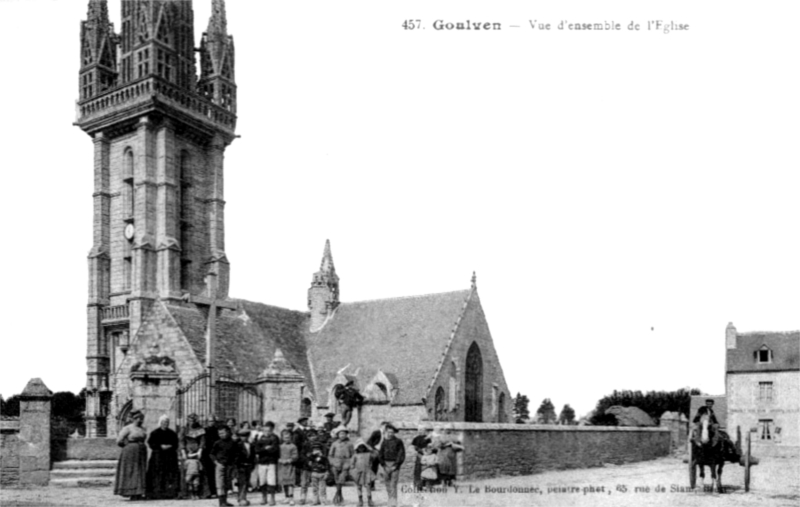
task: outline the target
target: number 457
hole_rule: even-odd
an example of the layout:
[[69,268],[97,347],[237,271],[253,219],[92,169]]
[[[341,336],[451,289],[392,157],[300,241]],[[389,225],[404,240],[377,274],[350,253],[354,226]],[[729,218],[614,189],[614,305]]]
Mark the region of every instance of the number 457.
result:
[[402,25],[403,28],[407,30],[412,30],[421,28],[421,20],[417,19],[418,20],[405,20]]

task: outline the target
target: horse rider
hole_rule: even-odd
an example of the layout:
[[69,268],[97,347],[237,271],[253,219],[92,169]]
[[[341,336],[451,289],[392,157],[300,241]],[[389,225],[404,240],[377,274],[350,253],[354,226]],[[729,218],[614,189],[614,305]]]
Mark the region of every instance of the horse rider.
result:
[[705,399],[705,406],[699,408],[696,415],[693,420],[693,423],[697,424],[700,420],[704,414],[709,413],[709,422],[712,424],[719,424],[713,410],[714,400],[712,399]]

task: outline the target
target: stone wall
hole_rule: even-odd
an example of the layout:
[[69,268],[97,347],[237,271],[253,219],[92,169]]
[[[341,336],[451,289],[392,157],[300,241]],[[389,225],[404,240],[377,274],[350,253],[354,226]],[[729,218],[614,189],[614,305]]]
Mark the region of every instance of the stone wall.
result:
[[671,448],[673,451],[678,450],[685,450],[688,438],[689,425],[688,420],[684,414],[676,412],[665,412],[660,418],[660,427],[668,429],[670,433]]
[[20,416],[18,420],[8,420],[0,421],[0,483],[3,487],[16,486],[43,486],[49,484],[50,464],[50,441],[51,393],[39,378],[30,380],[20,396]]
[[0,420],[0,488],[19,485],[19,460],[18,447],[19,419],[17,418]]
[[[648,460],[668,455],[670,451],[670,431],[664,428],[644,428],[534,425],[461,423],[436,423],[434,427],[437,434],[448,428],[451,437],[463,442],[465,450],[459,454],[459,471],[458,476],[459,480],[508,475],[525,475],[551,470],[594,467],[607,463],[617,464]],[[417,431],[416,425],[399,425],[399,434],[406,445],[407,457],[402,470],[401,480],[405,482],[411,481],[415,454],[410,444]]]
[[80,460],[115,460],[119,458],[120,451],[120,447],[117,446],[115,438],[80,438],[53,438],[51,445],[51,457],[53,461]]

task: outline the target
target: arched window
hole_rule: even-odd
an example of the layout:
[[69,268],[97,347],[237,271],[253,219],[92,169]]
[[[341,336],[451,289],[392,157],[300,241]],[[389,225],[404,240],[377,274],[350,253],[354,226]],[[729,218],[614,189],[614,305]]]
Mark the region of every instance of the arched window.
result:
[[134,215],[135,198],[134,193],[134,158],[133,151],[129,148],[125,150],[123,157],[123,165],[122,178],[123,186],[122,190],[123,202],[123,218],[128,219],[133,219]]
[[[133,224],[135,215],[134,161],[134,155],[132,149],[128,148],[123,152],[122,184],[123,228],[126,229]],[[123,244],[122,283],[122,292],[130,291],[132,287],[132,278],[133,274],[132,265],[132,246],[133,238],[126,235]]]
[[450,365],[448,384],[448,409],[452,411],[456,410],[458,406],[458,372],[456,362],[452,361]]
[[497,422],[502,423],[506,423],[507,421],[505,403],[506,396],[504,392],[501,392],[499,396],[498,407],[498,411]]
[[310,418],[312,414],[311,415],[312,409],[312,402],[310,398],[306,397],[301,400],[300,415],[301,417],[305,417]]
[[469,350],[466,357],[465,380],[465,422],[482,422],[483,414],[483,370],[482,357],[479,346],[474,341]]
[[434,418],[435,421],[441,421],[445,420],[446,416],[445,397],[445,393],[443,388],[439,386],[436,391],[435,397]]
[[181,152],[177,186],[178,230],[179,237],[178,238],[181,250],[180,272],[181,288],[189,291],[192,285],[191,254],[192,247],[191,240],[191,221],[190,217],[191,211],[191,161],[189,153],[185,150]]

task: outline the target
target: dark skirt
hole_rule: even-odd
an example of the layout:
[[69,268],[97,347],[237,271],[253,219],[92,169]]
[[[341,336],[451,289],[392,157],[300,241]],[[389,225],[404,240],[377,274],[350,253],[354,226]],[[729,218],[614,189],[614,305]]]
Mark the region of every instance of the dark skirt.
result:
[[125,445],[122,449],[117,467],[114,490],[114,494],[127,497],[140,495],[144,495],[146,491],[146,478],[147,450],[144,442],[132,442]]
[[177,498],[180,490],[180,483],[179,485],[180,473],[178,463],[177,453],[175,449],[167,450],[153,450],[148,464],[146,481],[147,497],[151,499],[166,499]]

